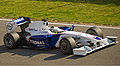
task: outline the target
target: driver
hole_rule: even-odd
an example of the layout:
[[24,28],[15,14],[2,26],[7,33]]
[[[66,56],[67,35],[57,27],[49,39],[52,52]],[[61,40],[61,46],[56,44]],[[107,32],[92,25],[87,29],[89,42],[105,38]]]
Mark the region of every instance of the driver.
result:
[[57,30],[53,27],[55,26],[51,26],[50,31],[54,33],[57,33]]
[[57,27],[51,26],[50,31],[56,34],[59,32],[63,31],[65,30],[62,30]]

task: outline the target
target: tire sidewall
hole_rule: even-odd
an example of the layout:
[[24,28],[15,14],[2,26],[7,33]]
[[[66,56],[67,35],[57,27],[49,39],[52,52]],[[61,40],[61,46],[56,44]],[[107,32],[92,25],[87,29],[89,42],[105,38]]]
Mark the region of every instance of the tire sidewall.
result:
[[[61,39],[60,43],[60,47],[59,47],[62,53],[66,55],[72,54],[72,48],[70,43],[68,39],[64,38],[62,39]],[[66,48],[66,50],[63,50],[63,44],[61,43],[65,42]]]
[[[13,36],[9,33],[7,33],[4,37],[4,43],[6,47],[10,49],[14,49],[18,47],[18,43],[17,45],[18,41],[17,43],[18,39],[16,42]],[[7,40],[6,42],[7,38],[11,40],[11,44],[10,45],[6,44]]]
[[104,38],[103,35],[103,33],[101,29],[97,27],[92,27],[90,28],[85,32],[92,35],[94,35],[94,34],[91,34],[91,31],[95,33],[95,35],[96,36],[100,36],[98,37]]

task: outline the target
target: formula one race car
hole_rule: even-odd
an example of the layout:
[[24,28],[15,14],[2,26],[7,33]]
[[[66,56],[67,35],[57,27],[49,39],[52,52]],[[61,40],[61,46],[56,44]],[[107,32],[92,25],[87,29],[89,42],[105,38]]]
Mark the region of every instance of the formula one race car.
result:
[[[24,46],[31,48],[51,48],[55,47],[59,48],[62,53],[67,55],[69,54],[80,55],[84,56],[87,55],[87,54],[99,49],[116,43],[116,38],[118,37],[112,36],[107,36],[105,39],[103,36],[102,30],[100,28],[96,27],[92,27],[87,30],[86,33],[78,32],[72,30],[74,30],[74,26],[71,27],[73,28],[67,27],[53,27],[55,26],[49,27],[48,24],[47,19],[44,19],[40,21],[31,21],[29,17],[21,17],[16,20],[11,21],[6,23],[7,34],[5,34],[4,39],[4,43],[6,47],[10,49],[14,49],[21,46],[25,47]],[[15,29],[20,26],[21,30],[20,32],[15,32]]]

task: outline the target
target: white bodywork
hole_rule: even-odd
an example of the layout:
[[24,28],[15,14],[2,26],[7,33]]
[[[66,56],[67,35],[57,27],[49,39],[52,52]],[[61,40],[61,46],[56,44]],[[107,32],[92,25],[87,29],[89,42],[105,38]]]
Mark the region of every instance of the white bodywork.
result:
[[[54,30],[55,30],[59,32],[59,31],[63,31],[62,32],[57,34],[64,34],[60,36],[58,41],[57,42],[55,46],[58,47],[59,47],[59,43],[62,38],[65,37],[73,37],[75,39],[76,43],[78,43],[82,44],[82,47],[76,48],[73,49],[73,54],[76,55],[87,55],[85,54],[90,53],[96,50],[112,44],[115,44],[117,42],[113,42],[107,38],[111,38],[115,39],[118,37],[113,37],[109,36],[109,37],[103,39],[99,37],[97,37],[101,40],[95,39],[97,36],[92,35],[80,32],[71,31],[67,31],[57,28],[59,27],[54,27],[53,31]],[[51,28],[47,26],[46,27],[43,23],[45,22],[33,22],[33,24],[31,23],[27,29],[26,27],[26,31],[31,33],[33,35],[48,35],[52,34],[52,35],[56,33],[50,31]],[[89,45],[88,41],[91,41],[91,43],[95,44],[91,47],[87,46]],[[32,29],[33,29],[35,30],[30,32],[29,28],[30,30],[30,27]],[[99,41],[99,45],[97,44]]]
[[7,33],[11,33],[11,32],[15,31],[16,27],[17,29],[17,24],[14,22],[6,22],[6,25]]
[[[83,55],[83,56],[87,55],[87,54],[92,52],[98,49],[105,47],[109,45],[111,45],[117,43],[112,41],[108,38],[116,39],[118,37],[109,36],[103,39],[99,37],[101,40],[94,39],[98,36],[96,36],[92,35],[80,32],[70,31],[65,31],[67,32],[62,32],[68,35],[61,35],[56,45],[56,47],[59,47],[59,44],[60,40],[64,37],[68,37],[79,38],[81,39],[75,39],[76,43],[79,43],[83,45],[82,47],[78,48],[74,48],[73,50],[73,54],[76,55]],[[89,44],[88,41],[92,41],[90,42],[94,44],[92,47],[86,46]],[[99,44],[96,43],[99,42]]]
[[[26,28],[26,31],[30,33],[32,37],[32,35],[52,35],[57,33],[51,31],[51,29],[55,31],[61,32],[57,34],[62,34],[59,38],[59,39],[56,44],[56,45],[54,46],[59,47],[59,43],[62,38],[65,37],[73,37],[75,39],[76,43],[77,45],[77,43],[82,45],[82,47],[76,48],[73,49],[73,54],[76,55],[86,55],[87,53],[91,53],[91,52],[104,47],[112,44],[114,44],[117,42],[112,42],[114,41],[110,40],[110,38],[115,39],[118,37],[112,37],[110,36],[103,39],[99,37],[92,35],[80,32],[71,31],[67,31],[60,29],[57,27],[54,28],[54,29],[47,26],[46,23],[48,23],[43,21],[40,21],[36,22],[31,22],[33,23],[29,24],[29,26],[30,27]],[[7,25],[8,26],[7,29],[8,33],[14,31],[17,26],[18,25],[14,22],[10,22],[11,25],[12,23],[13,27],[11,30],[11,26],[9,26],[8,22]],[[90,43],[92,43],[93,43],[93,47],[92,45],[91,47],[87,45],[90,45]],[[30,36],[28,36],[25,38],[28,40]],[[96,38],[96,37],[100,39],[99,40],[97,39]],[[89,44],[88,42],[89,42],[90,42]]]
[[[17,27],[21,25],[26,23],[28,21],[25,21],[23,17],[9,22],[6,22],[6,27],[7,33],[11,33],[14,32]],[[23,22],[22,23],[22,21],[23,21]]]

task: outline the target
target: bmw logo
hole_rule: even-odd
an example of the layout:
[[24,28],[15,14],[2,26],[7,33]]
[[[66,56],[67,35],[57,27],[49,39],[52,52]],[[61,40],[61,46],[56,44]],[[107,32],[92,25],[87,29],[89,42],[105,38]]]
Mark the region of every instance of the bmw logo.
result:
[[7,29],[10,30],[12,30],[13,26],[11,23],[8,23],[7,25]]

